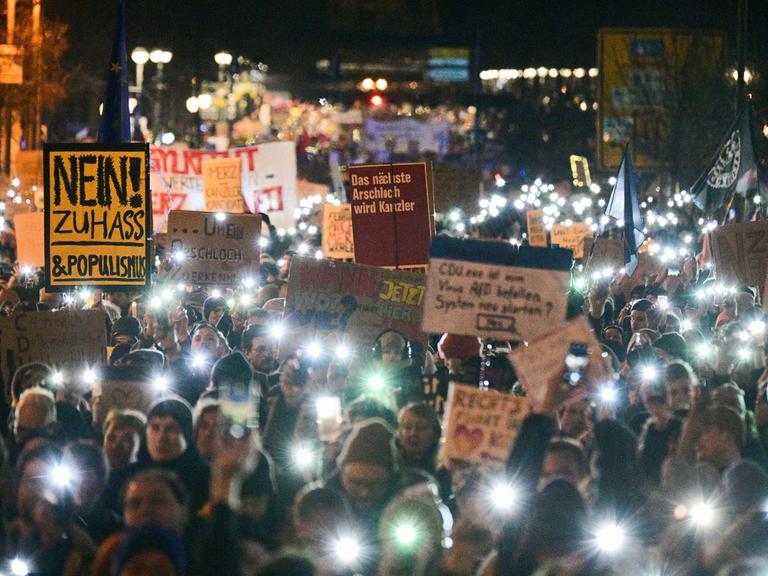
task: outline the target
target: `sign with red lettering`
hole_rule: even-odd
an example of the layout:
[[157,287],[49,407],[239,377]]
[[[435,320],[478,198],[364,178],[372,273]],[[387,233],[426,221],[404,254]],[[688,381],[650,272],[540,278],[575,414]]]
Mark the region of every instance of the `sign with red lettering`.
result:
[[289,329],[304,337],[316,334],[325,335],[330,333],[347,334],[360,345],[370,349],[379,334],[386,330],[395,330],[411,341],[424,341],[425,337],[421,330],[422,307],[425,287],[425,276],[418,273],[392,270],[328,260],[296,257],[291,260],[285,315]]
[[355,256],[356,263],[384,267],[425,267],[429,259],[430,240],[434,232],[433,214],[434,210],[431,167],[426,163],[413,163],[350,165],[349,172],[351,189],[349,195],[351,201]]

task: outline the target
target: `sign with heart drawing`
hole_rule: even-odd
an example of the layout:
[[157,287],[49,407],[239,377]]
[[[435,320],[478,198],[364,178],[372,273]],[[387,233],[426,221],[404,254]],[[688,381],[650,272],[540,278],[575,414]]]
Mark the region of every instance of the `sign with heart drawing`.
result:
[[472,386],[463,385],[452,383],[449,389],[444,429],[444,457],[495,467],[502,467],[507,459],[523,419],[528,415],[529,409],[527,399],[492,390],[485,390]]

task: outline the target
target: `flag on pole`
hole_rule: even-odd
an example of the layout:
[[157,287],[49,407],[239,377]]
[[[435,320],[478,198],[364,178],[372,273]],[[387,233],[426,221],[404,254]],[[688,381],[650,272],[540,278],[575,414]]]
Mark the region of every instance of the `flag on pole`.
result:
[[757,189],[757,171],[752,141],[751,122],[751,108],[749,102],[744,102],[738,115],[723,139],[707,169],[699,178],[691,189],[695,204],[702,210],[708,213],[716,211],[729,201],[734,193],[745,195],[748,191]]
[[605,211],[605,215],[617,222],[619,227],[623,228],[624,246],[624,260],[627,277],[631,277],[634,273],[638,263],[638,248],[645,239],[645,235],[642,231],[642,221],[628,146],[627,145],[610,198]]
[[107,83],[98,138],[99,143],[110,144],[131,142],[128,87],[128,62],[126,41],[125,0],[120,0],[118,10],[118,20],[114,38],[107,79]]

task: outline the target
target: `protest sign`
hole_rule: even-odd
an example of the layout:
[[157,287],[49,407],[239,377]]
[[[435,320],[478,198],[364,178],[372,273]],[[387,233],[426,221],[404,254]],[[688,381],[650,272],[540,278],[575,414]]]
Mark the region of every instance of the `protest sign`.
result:
[[547,232],[544,222],[544,212],[540,210],[528,210],[526,214],[527,222],[528,245],[535,247],[548,247]]
[[17,250],[17,260],[20,265],[25,266],[41,267],[45,266],[45,245],[44,241],[45,235],[45,221],[43,212],[33,212],[29,213],[17,214],[14,218],[14,225],[16,234]]
[[2,348],[2,368],[4,381],[9,382],[12,375],[19,366],[31,362],[44,362],[59,369],[68,370],[81,370],[88,366],[93,366],[104,362],[106,349],[106,317],[102,310],[67,310],[55,312],[20,312],[11,317],[0,317],[0,340]]
[[212,212],[242,213],[244,202],[241,190],[241,158],[210,159],[202,161],[203,180],[205,200],[205,211]]
[[432,177],[428,163],[414,163],[351,165],[348,170],[350,176],[353,231],[356,263],[394,268],[426,266],[429,256],[429,242],[434,230],[433,221]]
[[755,222],[730,224],[716,228],[711,234],[711,248],[715,263],[717,281],[756,287],[762,285],[766,275],[766,266],[768,259],[768,221],[763,220]]
[[366,117],[364,125],[363,147],[370,152],[382,154],[399,153],[397,154],[409,153],[418,154],[428,152],[439,154],[446,151],[448,143],[448,123],[443,121],[437,122],[420,121],[410,118],[402,118],[390,121],[381,121]]
[[547,332],[565,321],[571,259],[571,252],[567,250],[523,247],[518,250],[506,243],[486,242],[437,237],[433,239],[427,279],[423,330],[428,333],[449,333],[480,336],[496,340],[528,340]]
[[[519,380],[533,409],[537,409],[542,405],[550,382],[558,380],[564,372],[565,361],[572,343],[583,343],[588,345],[590,351],[586,377],[593,383],[608,381],[608,373],[602,357],[602,349],[584,316],[579,316],[559,328],[512,351],[509,356]],[[569,402],[581,397],[590,390],[584,385],[577,385],[569,397]]]
[[478,168],[466,168],[435,164],[433,168],[434,192],[435,212],[446,214],[457,207],[465,212],[471,212],[475,210],[481,190],[482,173]]
[[596,238],[590,237],[583,238],[583,244],[582,251],[583,257],[586,261],[585,269],[585,273],[589,274],[596,271],[602,271],[608,269],[616,271],[624,267],[624,248],[622,239]]
[[14,160],[15,169],[14,172],[16,176],[20,180],[23,187],[39,186],[43,184],[43,154],[42,150],[21,150],[16,153]]
[[352,225],[352,212],[350,203],[338,205],[326,204],[323,208],[322,247],[323,255],[327,258],[343,259],[354,258],[354,247]]
[[285,313],[289,326],[302,334],[327,334],[332,332],[346,334],[358,340],[362,345],[370,347],[381,332],[391,329],[396,330],[409,340],[421,341],[425,339],[421,331],[422,308],[425,285],[425,275],[402,271],[396,271],[329,260],[295,257],[291,262]]
[[257,278],[259,273],[259,266],[261,218],[257,215],[180,211],[172,211],[169,216],[167,245],[170,253],[170,269],[163,271],[163,277],[178,282],[183,282],[193,285],[208,285],[223,287],[237,287],[246,277]]
[[100,428],[110,410],[115,409],[134,409],[146,414],[150,406],[159,394],[159,389],[153,385],[150,374],[145,368],[137,366],[110,366],[102,366],[98,372],[96,381],[93,386],[92,394],[93,400],[93,420]]
[[554,224],[551,230],[551,245],[557,245],[561,248],[572,250],[574,252],[573,257],[579,259],[583,257],[583,238],[593,235],[589,224],[582,222],[576,222],[569,225],[563,224]]
[[507,459],[522,422],[529,412],[527,398],[491,390],[483,390],[477,387],[452,383],[449,388],[446,412],[444,439],[444,459],[454,459],[496,467],[502,467]]
[[46,144],[44,150],[46,289],[60,292],[78,286],[95,286],[107,289],[141,288],[150,285],[149,237],[152,229],[147,144],[102,145],[98,144]]
[[172,210],[201,211],[205,209],[205,200],[202,167],[202,162],[207,159],[241,158],[241,190],[244,201],[250,212],[267,214],[276,227],[288,228],[295,225],[293,213],[298,206],[296,187],[297,172],[295,143],[287,141],[268,143],[223,151],[195,150],[154,146],[150,148],[152,168],[151,179],[153,213],[156,232],[166,229],[168,212]]

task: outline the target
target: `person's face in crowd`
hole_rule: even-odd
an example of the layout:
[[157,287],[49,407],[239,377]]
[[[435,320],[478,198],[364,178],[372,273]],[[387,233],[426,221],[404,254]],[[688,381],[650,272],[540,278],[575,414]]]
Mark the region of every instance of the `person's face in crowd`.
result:
[[171,489],[164,480],[150,478],[137,481],[130,481],[126,490],[123,505],[123,520],[126,527],[130,528],[148,525],[158,525],[166,527],[179,533],[183,533],[188,521],[188,511],[176,498]]
[[721,430],[715,426],[709,425],[699,439],[696,445],[696,454],[699,462],[705,462],[711,464],[720,469],[730,462],[724,462],[724,455],[730,454],[733,441],[731,434]]
[[209,314],[207,320],[209,322],[215,326],[217,325],[226,312],[226,309],[223,307],[215,307]]
[[635,333],[642,329],[650,327],[649,321],[647,313],[642,311],[636,310],[632,310],[630,318],[631,318],[631,329],[633,333]]
[[156,323],[153,335],[154,342],[163,350],[169,350],[176,345],[175,331],[171,327],[168,331],[161,328],[160,324]]
[[196,431],[195,441],[198,452],[203,459],[207,461],[212,460],[219,437],[218,432],[218,417],[219,413],[218,409],[207,409],[198,419]]
[[136,461],[136,457],[138,452],[140,441],[140,437],[136,430],[131,427],[125,426],[120,427],[110,426],[104,436],[103,448],[108,460],[111,470],[118,470],[123,468]]
[[673,380],[668,385],[668,402],[669,406],[672,411],[690,409],[692,398],[692,387],[689,381],[685,379]]
[[576,439],[584,433],[587,429],[591,415],[591,407],[586,399],[581,401],[570,403],[564,407],[560,419],[560,428],[561,432],[564,436]]
[[156,319],[154,315],[147,312],[143,315],[142,320],[143,334],[142,334],[145,339],[149,339],[153,338],[157,327],[157,323]]
[[215,359],[219,358],[221,351],[221,343],[217,333],[213,330],[204,326],[196,331],[191,343],[191,351],[193,355],[198,354],[202,354],[210,358]]
[[119,576],[145,576],[150,574],[154,576],[176,576],[177,573],[171,559],[165,554],[158,550],[152,549],[147,549],[135,554],[124,566]]
[[605,339],[608,341],[613,341],[622,344],[622,337],[620,331],[615,328],[609,328],[605,330]]
[[653,417],[660,419],[666,419],[669,414],[669,408],[667,401],[666,390],[655,384],[642,387],[641,391],[643,402],[646,407]]
[[539,489],[542,489],[555,480],[561,479],[566,480],[575,486],[578,487],[584,477],[584,472],[580,469],[578,461],[569,453],[561,450],[547,451],[543,464],[539,482]]
[[409,411],[404,414],[399,429],[399,441],[405,454],[410,457],[417,459],[426,456],[435,445],[437,440],[431,423],[427,420],[416,415]]
[[274,347],[270,341],[265,337],[258,336],[253,338],[250,349],[245,352],[246,357],[256,371],[266,372],[270,371],[274,361]]
[[187,448],[187,442],[178,423],[171,416],[158,416],[152,418],[148,424],[146,432],[147,438],[147,448],[153,461],[160,462],[174,460],[183,454]]
[[78,471],[77,480],[74,485],[73,497],[78,510],[83,513],[89,512],[95,509],[99,503],[99,500],[106,487],[106,478],[100,478],[98,474],[74,462],[71,465],[75,466]]
[[300,384],[296,382],[296,373],[297,369],[293,360],[285,363],[280,373],[280,379],[279,383],[285,404],[290,407],[295,407],[299,405],[304,397],[304,387]]
[[341,478],[343,487],[351,504],[356,510],[365,511],[374,509],[380,506],[391,489],[392,479],[390,472],[381,466],[362,463],[348,463],[343,466]]

